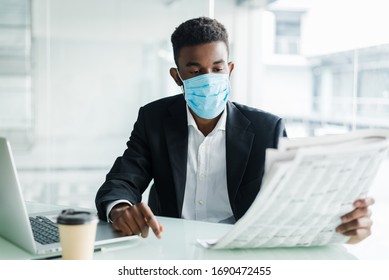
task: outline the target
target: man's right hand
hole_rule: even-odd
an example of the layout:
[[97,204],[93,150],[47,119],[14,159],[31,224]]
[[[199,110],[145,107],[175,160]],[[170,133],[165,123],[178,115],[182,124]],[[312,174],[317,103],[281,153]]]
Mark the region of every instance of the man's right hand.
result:
[[132,206],[128,204],[124,203],[119,203],[113,207],[110,213],[110,218],[113,222],[113,226],[116,230],[121,232],[125,235],[140,235],[144,238],[148,236],[149,228],[151,228],[158,239],[160,239],[162,234],[163,228],[159,223],[151,210],[147,204],[141,202],[141,203]]

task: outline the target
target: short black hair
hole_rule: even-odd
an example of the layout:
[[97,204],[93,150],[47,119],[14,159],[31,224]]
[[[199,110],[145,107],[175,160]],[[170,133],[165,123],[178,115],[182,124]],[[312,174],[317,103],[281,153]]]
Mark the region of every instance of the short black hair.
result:
[[223,24],[214,19],[206,17],[200,17],[185,21],[177,27],[171,36],[171,40],[173,48],[174,59],[177,66],[178,66],[178,59],[179,53],[182,47],[189,46],[193,46],[206,43],[221,41],[225,43],[227,48],[227,52],[229,52],[228,34],[226,29]]

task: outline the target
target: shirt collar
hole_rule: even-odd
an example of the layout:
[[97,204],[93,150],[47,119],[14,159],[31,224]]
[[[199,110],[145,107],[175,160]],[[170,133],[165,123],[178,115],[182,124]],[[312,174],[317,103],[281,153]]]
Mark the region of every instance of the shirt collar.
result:
[[[219,120],[215,127],[211,133],[215,131],[221,130],[225,130],[226,128],[227,110],[227,108],[225,107]],[[198,130],[197,125],[189,109],[188,105],[186,105],[187,117],[188,127],[191,126],[192,126]]]

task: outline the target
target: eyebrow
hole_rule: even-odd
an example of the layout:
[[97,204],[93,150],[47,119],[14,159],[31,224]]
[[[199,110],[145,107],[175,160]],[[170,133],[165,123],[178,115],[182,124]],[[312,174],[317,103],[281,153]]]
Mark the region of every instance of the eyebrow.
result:
[[[188,67],[193,66],[201,66],[199,63],[195,62],[189,62],[185,65]],[[224,60],[222,59],[219,60],[215,61],[214,60],[213,65],[216,65],[221,63],[224,63]]]

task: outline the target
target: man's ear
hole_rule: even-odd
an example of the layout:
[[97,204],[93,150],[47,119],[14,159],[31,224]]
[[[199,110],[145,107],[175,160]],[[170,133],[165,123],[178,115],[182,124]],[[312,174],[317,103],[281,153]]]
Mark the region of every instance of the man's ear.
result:
[[178,69],[176,68],[170,68],[170,74],[171,76],[174,80],[178,86],[182,86],[183,84],[178,74]]
[[233,62],[229,62],[228,64],[229,72],[229,76],[231,76],[231,74],[234,68],[234,63]]

